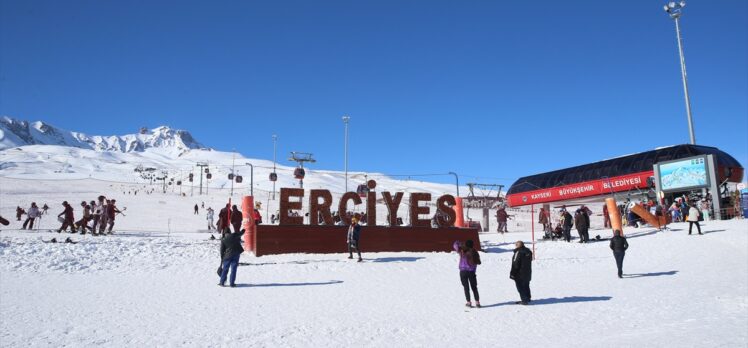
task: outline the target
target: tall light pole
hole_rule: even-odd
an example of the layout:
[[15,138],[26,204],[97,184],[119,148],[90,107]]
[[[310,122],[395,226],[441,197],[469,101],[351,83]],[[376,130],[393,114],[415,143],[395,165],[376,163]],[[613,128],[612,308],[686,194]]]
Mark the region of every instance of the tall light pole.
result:
[[449,172],[448,174],[453,175],[455,176],[456,182],[456,189],[457,197],[460,197],[459,190],[459,181],[457,173],[453,172]]
[[692,116],[690,99],[688,90],[687,75],[680,28],[679,19],[686,4],[685,1],[676,2],[672,1],[665,5],[664,9],[675,22],[676,32],[679,52],[682,77],[685,99],[687,115],[689,131],[690,141],[691,144],[695,144],[695,137]]
[[230,178],[231,180],[231,187],[230,192],[231,190],[230,196],[233,197],[233,190],[235,174],[235,157],[236,153],[234,148],[233,150],[232,159],[232,166]]
[[[276,168],[277,156],[276,158],[277,150],[277,140],[278,136],[274,134],[273,136],[272,134],[273,142],[273,163],[273,173],[276,173]],[[272,199],[275,200],[276,181],[273,181],[273,186]]]
[[253,190],[253,176],[254,168],[252,164],[248,162],[246,162],[245,165],[249,165],[251,170],[250,175],[250,196],[254,197]]
[[348,116],[343,116],[342,119],[344,123],[345,127],[344,136],[344,160],[345,180],[345,192],[348,192],[348,128],[350,117]]

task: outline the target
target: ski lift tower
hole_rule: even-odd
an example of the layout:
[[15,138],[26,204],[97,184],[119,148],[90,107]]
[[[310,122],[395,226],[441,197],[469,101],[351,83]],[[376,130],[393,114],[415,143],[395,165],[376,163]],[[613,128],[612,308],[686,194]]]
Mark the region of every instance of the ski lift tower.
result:
[[305,162],[314,163],[317,161],[313,158],[313,154],[311,153],[295,152],[291,152],[291,157],[289,157],[289,161],[293,161],[297,163],[299,167],[295,169],[294,173],[294,177],[299,180],[300,186],[303,190],[303,180],[305,176],[304,165]]
[[[489,232],[489,210],[493,205],[494,203],[502,201],[501,195],[501,191],[504,186],[505,185],[493,184],[466,183],[469,188],[468,200],[470,203],[468,206],[468,219],[469,217],[469,208],[475,204],[482,209],[482,219],[481,223],[483,232]],[[478,197],[474,194],[476,189],[480,189],[481,197]],[[496,189],[496,195],[494,198],[493,193]]]

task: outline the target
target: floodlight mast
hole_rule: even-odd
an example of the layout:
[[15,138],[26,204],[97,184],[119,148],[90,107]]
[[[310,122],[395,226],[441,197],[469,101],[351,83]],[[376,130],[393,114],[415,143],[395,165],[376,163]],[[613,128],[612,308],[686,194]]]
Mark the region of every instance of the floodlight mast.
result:
[[686,5],[685,1],[676,2],[672,1],[664,5],[664,10],[669,14],[670,18],[674,20],[675,24],[678,46],[683,85],[687,116],[689,131],[690,143],[695,145],[695,135],[693,123],[690,99],[688,87],[686,67],[679,21],[682,14],[683,9]]

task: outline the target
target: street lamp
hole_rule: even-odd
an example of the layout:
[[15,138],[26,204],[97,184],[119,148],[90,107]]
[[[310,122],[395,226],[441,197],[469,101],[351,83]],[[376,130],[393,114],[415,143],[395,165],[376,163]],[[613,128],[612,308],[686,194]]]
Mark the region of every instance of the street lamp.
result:
[[272,199],[275,200],[276,181],[277,179],[276,168],[276,164],[277,144],[277,140],[278,136],[274,134],[273,136],[272,134],[273,142],[273,157],[274,161],[273,168],[273,173],[275,176],[275,180],[271,180],[273,181],[273,186]]
[[253,175],[254,169],[252,164],[247,162],[246,161],[245,165],[249,165],[251,169],[250,176],[250,196],[254,197],[253,190]]
[[685,99],[687,115],[689,131],[690,141],[691,144],[695,144],[695,137],[692,116],[690,99],[688,90],[687,75],[680,28],[679,19],[686,4],[685,1],[676,2],[672,1],[664,5],[664,9],[675,22],[676,32],[679,52],[682,77]]
[[453,172],[449,172],[448,174],[453,175],[455,176],[456,182],[457,197],[460,197],[459,190],[459,181],[457,173]]
[[350,117],[348,116],[343,116],[342,119],[344,123],[345,127],[344,138],[344,160],[345,180],[345,192],[348,192],[348,128]]

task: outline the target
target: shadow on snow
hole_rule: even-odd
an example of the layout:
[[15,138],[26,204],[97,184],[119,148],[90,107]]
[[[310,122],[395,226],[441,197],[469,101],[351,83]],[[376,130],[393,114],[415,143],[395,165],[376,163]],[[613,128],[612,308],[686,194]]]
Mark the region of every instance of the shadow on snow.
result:
[[[557,304],[562,303],[572,303],[589,302],[604,301],[608,301],[613,298],[609,296],[570,296],[572,297],[556,298],[549,298],[534,300],[532,300],[530,304],[531,306],[538,305]],[[510,301],[506,302],[482,306],[485,308],[498,307],[508,305],[517,305],[516,301]]]
[[661,272],[646,273],[634,274],[624,274],[624,278],[630,278],[649,277],[665,276],[674,275],[678,273],[678,271],[676,270],[673,271]]
[[331,285],[343,283],[343,281],[337,280],[332,280],[327,282],[318,282],[296,283],[278,283],[256,284],[236,284],[236,287],[240,288],[261,287],[289,287],[310,286]]

